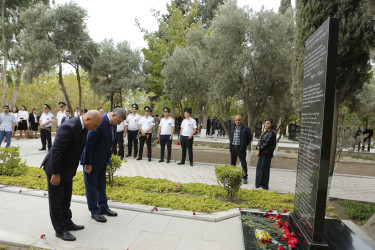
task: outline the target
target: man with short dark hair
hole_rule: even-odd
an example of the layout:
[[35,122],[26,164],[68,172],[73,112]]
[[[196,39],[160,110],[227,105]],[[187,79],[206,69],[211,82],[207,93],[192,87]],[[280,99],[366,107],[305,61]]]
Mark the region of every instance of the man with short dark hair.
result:
[[197,130],[197,124],[195,119],[191,118],[191,114],[192,110],[191,108],[185,108],[184,110],[184,114],[185,118],[182,122],[179,136],[182,152],[181,162],[178,163],[178,165],[183,165],[185,164],[186,154],[186,149],[188,149],[189,159],[191,168],[192,166],[193,168],[193,147],[194,137],[192,137],[196,134]]
[[139,156],[136,160],[142,160],[143,151],[144,143],[146,142],[147,147],[147,151],[148,161],[151,161],[152,150],[151,147],[152,131],[155,125],[154,120],[154,118],[150,116],[151,111],[153,110],[149,107],[147,106],[144,108],[145,112],[145,116],[141,117],[139,121],[139,132],[141,136],[140,139]]
[[273,123],[272,119],[266,119],[265,122],[265,132],[262,134],[257,146],[257,157],[259,157],[256,169],[256,176],[255,187],[258,189],[264,189],[269,190],[270,167],[272,158],[273,157],[273,153],[276,147],[276,134],[272,127]]
[[14,131],[16,124],[16,120],[14,116],[9,112],[9,108],[8,104],[3,106],[4,112],[0,114],[0,146],[3,141],[4,135],[6,138],[6,147],[8,148],[10,146],[12,135],[14,135]]
[[235,120],[235,124],[231,127],[229,131],[230,143],[229,147],[231,155],[231,165],[236,166],[237,158],[239,158],[245,175],[243,178],[243,184],[248,184],[248,175],[246,157],[246,150],[252,139],[252,136],[250,128],[242,123],[242,115],[236,115]]
[[52,126],[54,118],[53,114],[50,112],[51,108],[48,104],[45,104],[43,109],[43,113],[40,118],[39,122],[40,124],[40,132],[41,136],[42,148],[38,150],[42,151],[45,150],[46,150],[46,143],[48,147],[48,150],[50,150],[52,146],[51,131],[52,133]]
[[167,144],[167,163],[170,163],[171,155],[171,153],[172,141],[175,128],[175,124],[173,118],[169,117],[170,110],[167,106],[163,108],[164,113],[164,117],[161,119],[160,124],[158,128],[157,134],[157,138],[160,139],[160,146],[161,150],[159,163],[164,161],[164,156],[165,144]]
[[61,124],[66,121],[72,118],[71,115],[70,111],[68,110],[65,111],[65,115],[63,118],[62,117]]

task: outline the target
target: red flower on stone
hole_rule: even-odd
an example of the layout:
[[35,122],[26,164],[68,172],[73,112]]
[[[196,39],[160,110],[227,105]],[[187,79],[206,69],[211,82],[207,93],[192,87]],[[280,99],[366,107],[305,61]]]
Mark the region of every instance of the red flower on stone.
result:
[[176,183],[174,186],[177,187]]
[[241,211],[241,208],[239,208],[239,211]]
[[266,240],[269,242],[267,243],[272,243],[272,240],[270,239]]
[[21,193],[22,192],[20,188],[19,193]]
[[193,211],[193,215],[195,215],[195,211]]
[[44,197],[45,196],[48,194],[44,193]]
[[282,246],[278,246],[278,248],[276,249],[280,250],[284,250]]
[[279,212],[277,215],[277,218],[281,218],[281,214]]
[[42,239],[45,238],[45,234],[42,234],[41,237]]
[[289,211],[287,210],[286,208],[283,212],[285,213]]
[[155,207],[155,211],[158,211],[157,207]]
[[268,212],[267,212],[263,215],[268,216],[269,216]]
[[271,209],[268,211],[272,213],[274,211]]
[[179,140],[177,143],[177,145],[181,145]]

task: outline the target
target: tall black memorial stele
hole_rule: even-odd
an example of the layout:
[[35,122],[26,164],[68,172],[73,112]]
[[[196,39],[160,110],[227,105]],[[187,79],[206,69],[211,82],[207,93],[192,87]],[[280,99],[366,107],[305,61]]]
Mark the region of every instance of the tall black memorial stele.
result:
[[301,126],[295,196],[294,212],[291,215],[291,224],[299,239],[300,245],[305,249],[328,249],[328,245],[324,240],[325,213],[329,172],[330,154],[332,137],[333,113],[335,93],[336,66],[337,54],[339,19],[335,18],[328,18],[305,43],[305,56],[302,105],[301,116]]

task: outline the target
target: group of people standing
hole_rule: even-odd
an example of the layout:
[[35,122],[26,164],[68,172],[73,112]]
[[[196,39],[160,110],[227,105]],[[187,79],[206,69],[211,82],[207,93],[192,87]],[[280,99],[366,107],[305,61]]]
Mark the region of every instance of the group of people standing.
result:
[[[132,156],[138,160],[142,160],[144,146],[146,143],[147,149],[147,155],[148,161],[151,161],[152,149],[152,141],[155,122],[155,118],[151,116],[152,110],[149,106],[144,107],[144,117],[137,114],[139,108],[137,104],[131,104],[131,112],[127,117],[125,121],[117,127],[115,144],[113,148],[113,153],[119,155],[122,159],[124,156],[124,151],[123,147],[124,141],[124,137],[128,136],[128,152],[126,157]],[[182,156],[179,165],[185,164],[186,154],[187,150],[189,155],[190,166],[193,166],[193,137],[197,130],[197,125],[195,119],[191,118],[192,108],[184,108],[184,114],[185,118],[181,125],[180,132],[178,138],[180,142],[182,150]],[[174,119],[170,117],[170,108],[164,107],[163,109],[164,115],[160,120],[157,130],[157,137],[160,142],[161,149],[159,162],[164,162],[165,152],[165,147],[167,147],[167,156],[166,163],[170,163],[171,157],[173,136],[175,131],[175,123]],[[119,151],[117,151],[117,143],[119,147]]]
[[[272,119],[265,119],[265,131],[260,138],[256,148],[257,152],[256,155],[258,159],[256,170],[255,187],[257,189],[263,189],[268,190],[269,188],[270,168],[271,162],[276,145],[276,132],[272,129],[273,123]],[[246,184],[248,183],[248,173],[246,157],[247,146],[248,147],[252,140],[252,136],[251,129],[247,126],[243,124],[242,117],[241,115],[236,115],[235,120],[235,124],[231,126],[229,131],[231,160],[231,165],[236,166],[237,159],[239,158],[242,167],[244,172],[243,183]]]
[[[207,126],[206,135],[211,135],[215,137],[221,136],[225,137],[225,130],[224,128],[217,117],[211,120],[210,116],[209,118],[208,116],[207,122]],[[224,119],[223,121],[224,125],[226,128],[230,128],[231,126],[231,120],[227,121]]]
[[[373,135],[373,130],[371,129],[371,125],[367,125],[365,130],[363,132],[362,130],[360,125],[359,125],[354,137],[354,139],[356,139],[362,135],[364,136],[363,141],[359,140],[358,141],[358,153],[361,149],[361,142],[362,144],[362,152],[366,151],[365,150],[365,149],[367,143],[367,151],[370,152],[371,144],[371,139]],[[355,149],[355,144],[354,146],[354,151]]]

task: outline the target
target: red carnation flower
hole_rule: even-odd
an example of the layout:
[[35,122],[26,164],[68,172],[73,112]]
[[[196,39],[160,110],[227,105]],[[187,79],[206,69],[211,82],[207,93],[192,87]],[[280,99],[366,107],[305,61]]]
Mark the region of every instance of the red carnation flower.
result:
[[289,211],[287,210],[286,208],[283,212],[285,213]]
[[43,240],[45,238],[45,234],[42,234],[41,237]]
[[241,208],[239,208],[239,211],[241,211]]
[[261,241],[263,244],[266,243],[265,239],[262,238]]
[[158,211],[157,207],[155,207],[155,211]]
[[297,247],[293,244],[291,244],[290,247],[291,249],[295,249]]
[[22,192],[20,188],[19,193],[21,193]]
[[274,211],[271,209],[268,211],[272,213]]
[[265,216],[269,216],[268,211],[267,213],[266,211]]
[[281,214],[279,212],[277,215],[277,218],[281,218]]
[[44,193],[44,197],[45,196],[48,194]]
[[195,211],[193,211],[193,215],[195,215]]
[[269,242],[267,243],[272,243],[272,240],[270,239],[266,240]]
[[177,187],[176,183],[174,186]]
[[160,140],[157,140],[157,143],[160,143]]
[[178,140],[177,145],[181,145],[179,141]]
[[278,249],[279,250],[283,250],[283,247],[282,246],[278,246],[277,250]]

